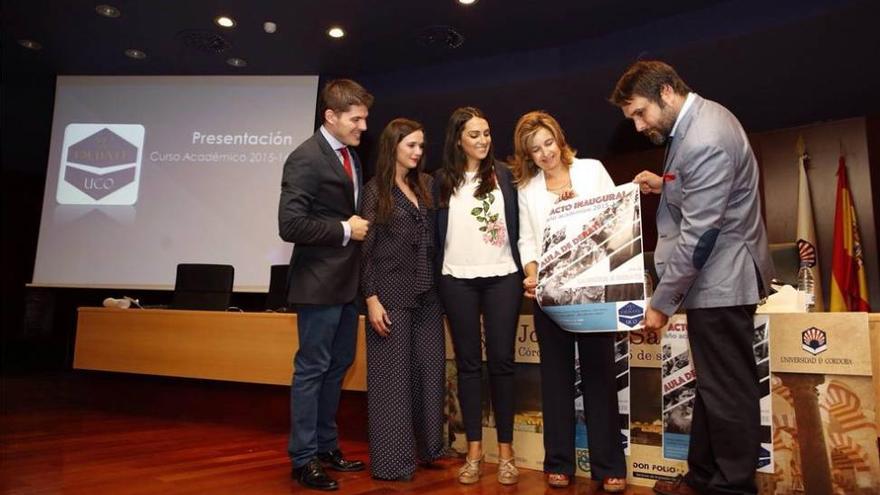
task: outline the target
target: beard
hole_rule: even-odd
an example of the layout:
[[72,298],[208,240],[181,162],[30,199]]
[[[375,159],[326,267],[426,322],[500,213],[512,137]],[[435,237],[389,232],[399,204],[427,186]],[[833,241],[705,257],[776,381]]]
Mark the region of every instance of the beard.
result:
[[651,128],[644,130],[643,133],[654,145],[661,145],[665,144],[671,132],[677,118],[677,114],[670,105],[662,105],[660,118],[657,125]]
[[663,145],[667,142],[668,135],[660,132],[654,129],[650,129],[643,132],[644,135],[655,145]]

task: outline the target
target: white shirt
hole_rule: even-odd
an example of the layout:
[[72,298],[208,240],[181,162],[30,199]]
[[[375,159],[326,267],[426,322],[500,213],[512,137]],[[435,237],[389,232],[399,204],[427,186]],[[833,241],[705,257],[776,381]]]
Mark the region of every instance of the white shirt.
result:
[[675,122],[670,132],[670,137],[673,137],[679,123],[683,117],[690,108],[695,100],[696,94],[692,92],[689,92],[679,112]]
[[445,240],[442,274],[464,279],[483,277],[505,276],[518,270],[511,251],[509,235],[506,224],[503,193],[497,188],[488,194],[494,199],[479,200],[473,196],[479,184],[475,172],[466,172],[464,184],[451,195],[449,202],[447,234]]
[[[537,262],[541,254],[544,229],[546,220],[553,205],[558,199],[557,195],[548,191],[543,171],[539,171],[526,185],[519,190],[518,199],[520,226],[520,236],[518,244],[522,266],[524,267],[531,262]],[[600,194],[616,186],[600,161],[592,159],[575,159],[569,170],[572,188],[577,196],[587,197]]]
[[[322,125],[319,129],[322,134],[336,154],[340,163],[344,168],[344,159],[341,152],[341,148],[346,148],[347,146],[338,140]],[[351,158],[352,166],[352,177],[354,192],[354,200],[356,206],[359,193],[357,169],[354,165],[354,157]],[[341,221],[344,231],[344,238],[341,246],[346,246],[350,240],[351,234],[351,227],[347,221]]]

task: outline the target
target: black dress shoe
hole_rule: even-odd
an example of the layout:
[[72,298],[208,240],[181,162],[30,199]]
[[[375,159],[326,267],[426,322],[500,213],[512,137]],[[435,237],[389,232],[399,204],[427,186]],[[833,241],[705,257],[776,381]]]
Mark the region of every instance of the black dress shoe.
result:
[[672,481],[668,481],[660,480],[656,481],[653,487],[654,492],[659,495],[699,495],[699,491],[691,487],[685,480],[684,476],[679,475]]
[[292,477],[297,480],[299,484],[305,487],[318,490],[330,491],[338,489],[338,482],[327,475],[318,459],[312,459],[305,465],[299,468],[292,469]]
[[364,469],[365,465],[363,461],[355,460],[350,460],[344,459],[342,452],[338,449],[337,449],[330,452],[318,454],[318,459],[327,467],[335,471],[346,472],[360,471]]

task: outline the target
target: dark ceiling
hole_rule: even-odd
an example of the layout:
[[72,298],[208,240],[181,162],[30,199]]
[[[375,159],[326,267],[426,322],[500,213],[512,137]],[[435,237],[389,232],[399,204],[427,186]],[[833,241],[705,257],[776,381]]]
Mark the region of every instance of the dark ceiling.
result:
[[[597,39],[612,33],[683,14],[694,13],[725,2],[715,0],[480,0],[468,7],[453,0],[71,0],[3,0],[3,70],[9,74],[36,73],[71,74],[365,74],[513,52],[559,46],[587,39]],[[208,35],[219,52],[204,50],[187,45],[186,40]],[[98,16],[95,6],[104,2],[119,8],[122,15],[114,19]],[[235,28],[223,29],[213,23],[214,16],[226,14],[237,20]],[[448,48],[446,26],[453,28],[463,38],[460,47]],[[349,33],[344,39],[330,39],[325,32],[331,25],[341,25]],[[133,60],[124,56],[125,49],[136,48],[148,54],[145,60]],[[43,45],[38,52],[19,47],[19,39],[31,39]],[[246,59],[247,68],[232,68],[225,63],[230,56]],[[263,32],[263,21],[273,21],[279,26],[275,35]]]
[[[323,77],[354,76],[382,100],[373,117],[379,124],[404,113],[439,127],[450,109],[469,101],[489,111],[502,134],[510,132],[518,114],[541,107],[560,117],[579,137],[579,146],[601,156],[650,147],[605,99],[621,71],[637,58],[661,58],[673,64],[696,91],[723,103],[735,113],[750,132],[802,125],[824,120],[880,114],[880,28],[880,0],[532,0],[479,0],[469,7],[450,0],[2,0],[3,143],[16,144],[22,137],[47,144],[55,74],[270,75],[318,74]],[[45,167],[44,150],[18,146],[15,153],[35,155],[2,160],[20,168]],[[104,1],[118,8],[122,14],[114,20],[97,15],[96,6]],[[212,20],[221,13],[237,19],[233,29],[218,28]],[[349,34],[343,39],[330,39],[325,32],[333,25],[343,26]],[[131,47],[147,52],[144,60],[134,60],[123,55]],[[42,44],[41,50],[28,50],[18,42],[27,38]],[[246,59],[247,67],[230,67],[226,62],[231,56]],[[262,29],[265,20],[277,23],[277,32],[269,35]],[[193,46],[192,40],[207,41],[206,46]]]

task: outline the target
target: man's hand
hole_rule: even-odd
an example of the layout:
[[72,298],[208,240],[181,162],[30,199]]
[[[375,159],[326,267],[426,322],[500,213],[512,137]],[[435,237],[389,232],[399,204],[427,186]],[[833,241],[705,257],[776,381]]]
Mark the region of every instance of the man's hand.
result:
[[349,218],[347,222],[351,229],[351,239],[358,241],[363,241],[367,234],[370,222],[357,215],[354,215]]
[[647,306],[643,323],[644,325],[644,329],[648,331],[658,331],[668,323],[668,316],[650,306]]
[[659,194],[662,190],[663,179],[655,173],[645,170],[637,174],[632,181],[640,186],[640,190],[642,194],[646,194],[650,193]]

